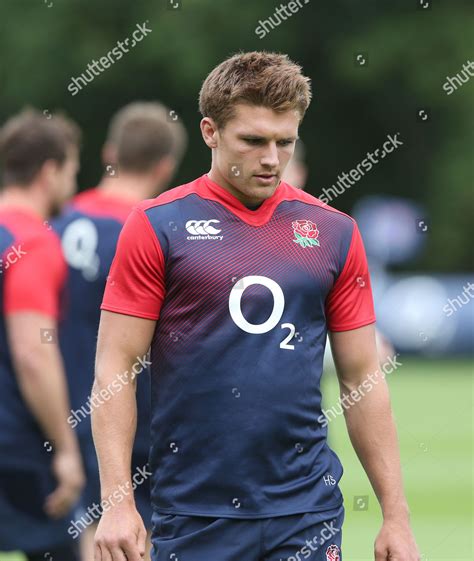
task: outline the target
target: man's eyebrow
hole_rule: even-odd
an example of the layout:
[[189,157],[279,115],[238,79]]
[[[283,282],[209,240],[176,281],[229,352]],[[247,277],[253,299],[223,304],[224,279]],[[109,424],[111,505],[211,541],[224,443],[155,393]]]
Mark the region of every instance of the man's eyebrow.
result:
[[[252,139],[257,140],[266,140],[266,137],[254,134],[239,133],[238,136],[240,138]],[[294,141],[298,140],[299,137],[290,135],[291,136],[279,138],[281,139],[278,140],[289,140]]]

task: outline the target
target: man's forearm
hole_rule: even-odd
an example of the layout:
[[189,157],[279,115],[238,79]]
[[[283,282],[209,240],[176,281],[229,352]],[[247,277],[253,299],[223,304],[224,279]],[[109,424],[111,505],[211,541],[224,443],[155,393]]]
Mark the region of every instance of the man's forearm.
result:
[[38,345],[38,347],[24,352],[21,358],[14,359],[15,371],[20,391],[27,406],[40,426],[46,438],[54,449],[60,451],[78,449],[77,442],[72,427],[66,422],[70,411],[68,393],[62,361],[56,346],[50,345]]
[[[355,402],[344,412],[350,438],[356,452],[369,478],[381,505],[384,518],[404,516],[408,517],[409,513],[407,502],[404,494],[397,434],[390,403],[390,399],[387,384],[380,374],[378,374],[378,383],[373,385],[372,390],[364,395],[359,402]],[[346,393],[350,388],[342,390]]]
[[[131,462],[132,448],[135,435],[137,417],[135,387],[134,383],[125,373],[119,378],[129,382],[120,384],[121,389],[115,392],[107,399],[101,400],[98,406],[93,408],[91,417],[93,436],[99,464],[102,498],[108,498],[122,485],[131,485]],[[110,393],[110,385],[120,373],[130,372],[131,364],[122,359],[111,361],[109,356],[108,360],[98,358],[96,370],[96,375],[91,397],[100,397],[100,392],[105,390]],[[133,500],[132,495],[128,495],[128,500]]]

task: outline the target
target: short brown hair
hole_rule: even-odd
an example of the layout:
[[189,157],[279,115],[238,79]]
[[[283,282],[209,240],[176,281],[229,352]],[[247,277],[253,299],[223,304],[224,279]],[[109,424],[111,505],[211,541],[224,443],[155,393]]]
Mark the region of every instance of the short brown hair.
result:
[[202,115],[213,119],[219,128],[223,128],[227,122],[233,117],[235,103],[245,103],[267,107],[279,112],[295,109],[299,112],[302,120],[311,100],[311,90],[310,79],[302,74],[301,67],[289,59],[287,55],[262,51],[238,53],[224,61],[211,71],[203,83],[199,97],[199,108]]
[[133,102],[120,109],[113,117],[110,124],[107,139],[107,143],[115,147],[117,151],[117,165],[122,169],[137,172],[146,172],[152,165],[157,163],[166,156],[172,156],[175,160],[179,161],[183,154],[186,147],[187,135],[185,129],[175,114],[159,102]]
[[17,115],[10,118],[0,130],[0,166],[2,170],[2,185],[14,184],[26,186],[30,184],[47,160],[54,160],[62,167],[67,157],[67,152],[73,147],[79,148],[81,133],[78,125],[63,114],[43,114],[34,109],[26,108]]

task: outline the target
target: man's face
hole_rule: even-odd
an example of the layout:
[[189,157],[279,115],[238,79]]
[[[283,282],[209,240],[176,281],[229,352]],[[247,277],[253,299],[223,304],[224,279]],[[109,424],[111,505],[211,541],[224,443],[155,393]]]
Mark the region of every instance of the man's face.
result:
[[217,170],[220,183],[245,204],[257,204],[271,196],[280,182],[284,170],[293,153],[298,134],[298,129],[300,117],[298,112],[294,110],[278,113],[269,108],[238,103],[235,107],[235,116],[227,122],[223,129],[216,129],[214,136],[216,145],[213,149],[213,167]]
[[57,213],[62,207],[75,193],[77,189],[76,178],[79,168],[79,153],[77,148],[70,147],[67,152],[67,156],[62,166],[58,166],[52,177],[51,193],[53,214]]

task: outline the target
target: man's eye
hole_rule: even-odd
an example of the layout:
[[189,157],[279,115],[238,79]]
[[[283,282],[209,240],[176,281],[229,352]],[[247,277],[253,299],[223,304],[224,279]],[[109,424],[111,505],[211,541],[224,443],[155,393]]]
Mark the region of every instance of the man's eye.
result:
[[248,138],[246,139],[244,139],[247,143],[255,145],[257,145],[261,143],[261,141],[260,139]]
[[282,140],[284,141],[279,141],[280,146],[287,146],[292,144],[294,142],[290,140]]

